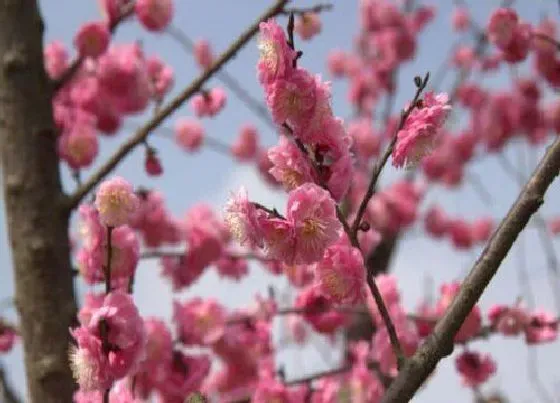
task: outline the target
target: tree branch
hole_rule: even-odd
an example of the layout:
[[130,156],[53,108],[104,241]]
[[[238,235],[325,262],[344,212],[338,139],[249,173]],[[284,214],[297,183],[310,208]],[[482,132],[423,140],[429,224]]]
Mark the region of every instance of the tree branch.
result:
[[0,365],[0,402],[7,403],[21,403],[22,401],[17,395],[12,386],[9,384],[4,368]]
[[70,210],[76,207],[87,194],[101,181],[138,145],[144,142],[152,130],[156,129],[162,122],[179,108],[182,104],[199,91],[206,82],[224,65],[237,54],[242,47],[258,32],[260,22],[264,21],[281,13],[289,0],[277,0],[275,4],[271,7],[262,15],[243,33],[238,38],[212,65],[197,78],[180,94],[159,110],[157,114],[124,143],[120,147],[107,162],[103,165],[73,194],[68,198],[67,207]]
[[560,139],[557,139],[550,147],[504,219],[494,234],[462,285],[460,290],[441,320],[437,324],[433,332],[400,372],[382,400],[383,403],[408,402],[432,372],[439,361],[453,352],[453,338],[495,274],[520,233],[525,227],[531,217],[543,203],[545,193],[560,171]]

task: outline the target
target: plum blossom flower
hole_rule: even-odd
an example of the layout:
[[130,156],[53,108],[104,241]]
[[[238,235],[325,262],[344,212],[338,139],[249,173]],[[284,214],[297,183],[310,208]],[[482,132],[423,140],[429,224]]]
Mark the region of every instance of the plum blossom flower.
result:
[[503,49],[507,48],[513,40],[514,35],[518,22],[518,17],[516,12],[512,9],[503,7],[495,10],[492,14],[488,23],[487,30],[490,41],[500,48]]
[[194,44],[194,56],[196,61],[201,68],[206,69],[212,65],[214,58],[212,51],[211,46],[208,40],[202,39],[197,39]]
[[117,227],[128,223],[133,215],[139,207],[139,201],[133,190],[132,185],[120,177],[116,176],[111,179],[102,182],[97,191],[95,202],[102,223],[110,227]]
[[223,334],[226,317],[225,309],[215,299],[210,299],[204,300],[200,298],[194,298],[182,304],[174,301],[174,313],[173,318],[178,330],[182,343],[186,345],[209,345],[216,342]]
[[248,161],[256,157],[258,150],[258,133],[256,128],[253,125],[247,124],[242,126],[239,135],[231,147],[231,152],[238,160],[243,161]]
[[319,15],[316,13],[303,13],[295,22],[294,31],[304,40],[308,40],[319,33],[321,32],[322,24]]
[[0,317],[0,354],[9,352],[13,347],[17,338],[17,333],[16,329],[6,323],[5,324]]
[[483,355],[477,352],[465,351],[455,359],[456,368],[462,378],[463,384],[470,387],[476,387],[487,381],[496,371],[496,364],[489,355]]
[[399,167],[404,165],[413,166],[417,164],[435,147],[438,136],[439,130],[444,123],[451,108],[447,94],[443,93],[435,95],[431,92],[427,92],[420,106],[414,108],[409,115],[404,124],[402,129],[397,133],[397,140],[392,154],[393,158],[393,165]]
[[203,142],[205,134],[204,129],[200,122],[196,120],[188,118],[182,118],[177,121],[175,127],[175,141],[186,150],[189,152],[197,151],[201,146]]
[[539,310],[530,314],[529,322],[525,329],[525,337],[527,344],[540,344],[555,341],[558,336],[558,322],[555,317],[551,314],[541,310]]
[[294,263],[312,264],[321,258],[326,248],[338,240],[342,226],[336,215],[336,205],[328,192],[315,184],[307,183],[291,191],[288,198],[287,209],[287,220],[293,225],[295,240]]
[[315,269],[319,286],[323,294],[333,302],[340,304],[356,304],[365,300],[365,269],[363,265],[363,258],[361,252],[357,249],[351,246],[344,235],[339,241],[325,250],[323,257],[316,265]]
[[260,58],[257,65],[258,77],[261,84],[267,85],[276,80],[287,77],[293,70],[293,61],[296,55],[295,51],[288,46],[286,37],[283,29],[274,19],[260,23],[259,28],[260,33],[258,41],[258,47],[260,54]]
[[260,229],[259,228],[258,217],[260,214],[255,205],[248,200],[248,195],[246,189],[242,187],[236,194],[232,194],[227,203],[224,209],[224,218],[227,228],[236,240],[243,246],[253,247],[258,246],[263,246],[263,242]]
[[311,182],[315,182],[315,177],[314,170],[306,156],[298,149],[296,145],[285,136],[281,136],[277,145],[268,149],[268,156],[273,166],[269,171],[272,176],[279,182],[280,182],[287,191],[290,191],[305,183]]
[[145,28],[150,31],[161,31],[165,29],[171,21],[174,13],[174,7],[173,0],[137,0],[134,9],[136,15],[138,19]]
[[74,43],[81,57],[87,57],[96,58],[105,52],[108,47],[110,39],[110,33],[109,28],[105,22],[93,22],[82,25],[75,36]]
[[347,319],[344,314],[335,310],[327,297],[321,293],[317,287],[311,286],[301,291],[297,297],[295,303],[295,308],[300,308],[304,310],[303,318],[319,333],[330,334],[346,323]]

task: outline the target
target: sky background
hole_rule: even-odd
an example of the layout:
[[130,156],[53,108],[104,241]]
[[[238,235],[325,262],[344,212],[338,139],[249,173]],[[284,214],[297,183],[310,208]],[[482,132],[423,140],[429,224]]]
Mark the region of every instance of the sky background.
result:
[[[144,149],[135,150],[115,171],[137,186],[155,188],[165,193],[168,209],[180,217],[197,202],[206,201],[220,210],[231,191],[243,185],[248,188],[251,200],[283,209],[285,194],[271,190],[263,184],[252,165],[238,165],[230,158],[207,148],[196,154],[186,154],[167,138],[156,134],[149,142],[158,149],[166,174],[156,179],[145,176],[143,167]],[[257,267],[251,267],[251,275],[240,284],[219,279],[211,269],[194,287],[179,295],[173,295],[169,283],[160,277],[157,262],[151,261],[139,264],[135,294],[141,313],[170,319],[173,299],[183,300],[193,296],[215,297],[232,308],[245,306],[253,300],[255,293],[265,294],[269,285],[274,285],[281,298],[287,298],[285,281],[269,276]],[[552,401],[560,401],[559,343],[532,348],[531,354],[521,340],[506,340],[496,337],[487,342],[475,342],[472,348],[492,353],[498,364],[497,374],[483,387],[484,391],[503,390],[511,402],[533,402],[542,400],[532,380],[530,367],[536,360],[541,381]],[[439,287],[441,283],[463,277],[478,255],[479,249],[458,254],[447,242],[427,239],[413,231],[399,246],[393,265],[405,305],[412,309],[426,292],[426,283]],[[529,229],[521,236],[481,300],[484,313],[492,303],[512,303],[530,287],[538,305],[555,311],[545,258],[535,230]],[[194,39],[201,37],[208,39],[217,53],[225,49],[238,34],[270,5],[271,1],[239,0],[176,0],[177,8],[173,23]],[[518,186],[506,175],[495,157],[489,156],[468,168],[469,178],[479,178],[492,193],[490,205],[475,192],[469,181],[459,190],[451,191],[437,187],[429,192],[422,204],[422,211],[436,199],[451,214],[471,219],[485,214],[500,219],[517,196]],[[395,105],[400,107],[413,96],[412,77],[438,70],[458,36],[452,35],[449,16],[453,3],[448,0],[426,0],[424,4],[436,5],[438,12],[437,19],[422,35],[417,58],[400,70],[398,94]],[[358,27],[358,0],[339,0],[332,11],[322,15],[323,33],[309,42],[297,41],[298,47],[304,51],[302,66],[328,77],[325,64],[328,51],[333,48],[350,50]],[[140,28],[136,22],[128,22],[118,29],[114,44],[141,40],[147,55],[156,53],[174,68],[176,75],[175,94],[185,87],[199,72],[191,56],[167,35],[150,34]],[[73,35],[82,23],[101,18],[95,0],[50,0],[40,2],[47,28],[45,41],[61,40],[71,48]],[[204,119],[203,124],[209,136],[229,144],[233,141],[242,123],[251,122],[260,129],[262,145],[270,146],[276,143],[277,134],[229,92],[228,106],[214,119]],[[288,380],[337,365],[336,349],[317,337],[315,345],[301,350],[289,348],[281,353],[278,361],[286,366]],[[472,401],[472,392],[462,386],[453,366],[453,358],[448,358],[441,363],[432,379],[413,401],[440,403]],[[238,80],[248,92],[258,99],[262,99],[263,93],[256,79],[255,66],[259,54],[253,40],[226,67],[227,72]],[[0,198],[0,299],[13,296],[13,281],[3,202]],[[557,18],[557,2],[518,0],[515,6],[524,20],[535,21],[546,12]],[[11,353],[0,357],[0,361],[8,370],[13,383],[20,392],[25,390],[21,349],[19,345]],[[145,119],[146,115],[130,118],[117,137],[101,140],[100,162]],[[506,152],[520,170],[532,167],[544,148],[527,152],[522,147],[510,146]],[[346,82],[333,82],[333,109],[338,117],[350,116],[352,111],[346,99]],[[500,3],[496,0],[471,0],[467,2],[479,25],[486,21],[489,10]],[[559,213],[560,189],[557,182],[550,190],[542,213],[547,216]],[[503,85],[510,79],[505,71],[484,79],[483,84],[496,88]],[[177,117],[192,115],[188,106],[181,109],[167,121],[166,126],[171,127]],[[390,169],[383,175],[382,182],[386,183],[403,174]],[[74,185],[66,169],[62,168],[66,190],[72,190]],[[293,1],[292,6],[306,6],[316,3],[309,1]],[[2,314],[14,319],[14,311],[4,307]],[[82,296],[86,288],[80,284],[77,292]],[[449,73],[444,83],[449,84],[454,76]],[[214,78],[206,88],[220,84]]]

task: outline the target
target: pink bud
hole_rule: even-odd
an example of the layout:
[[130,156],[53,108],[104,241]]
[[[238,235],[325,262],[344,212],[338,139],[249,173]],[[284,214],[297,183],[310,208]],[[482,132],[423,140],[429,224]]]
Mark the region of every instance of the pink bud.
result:
[[80,57],[86,57],[97,58],[107,50],[110,39],[110,32],[106,23],[102,22],[90,22],[92,23],[87,23],[81,26],[76,35],[74,40],[74,44],[78,51]]
[[212,53],[211,45],[206,39],[200,39],[195,42],[194,47],[194,56],[198,64],[201,68],[206,69],[212,65],[214,57]]
[[190,152],[197,151],[201,146],[203,142],[205,133],[203,128],[200,122],[192,119],[185,118],[177,121],[175,128],[175,138],[176,142],[186,150]]
[[174,11],[173,0],[137,0],[135,6],[135,12],[138,19],[147,30],[152,31],[163,31],[171,21]]

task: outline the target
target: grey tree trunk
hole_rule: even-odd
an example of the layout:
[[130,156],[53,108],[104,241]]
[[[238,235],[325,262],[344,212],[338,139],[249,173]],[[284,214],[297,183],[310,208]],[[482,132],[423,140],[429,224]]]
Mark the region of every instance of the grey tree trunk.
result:
[[74,385],[68,363],[69,331],[76,311],[70,260],[68,227],[70,214],[63,206],[63,194],[56,151],[56,133],[52,122],[51,87],[43,66],[43,24],[36,0],[0,0],[0,151],[7,222],[15,277],[15,297],[23,343],[28,390],[28,401],[35,403],[71,402]]

